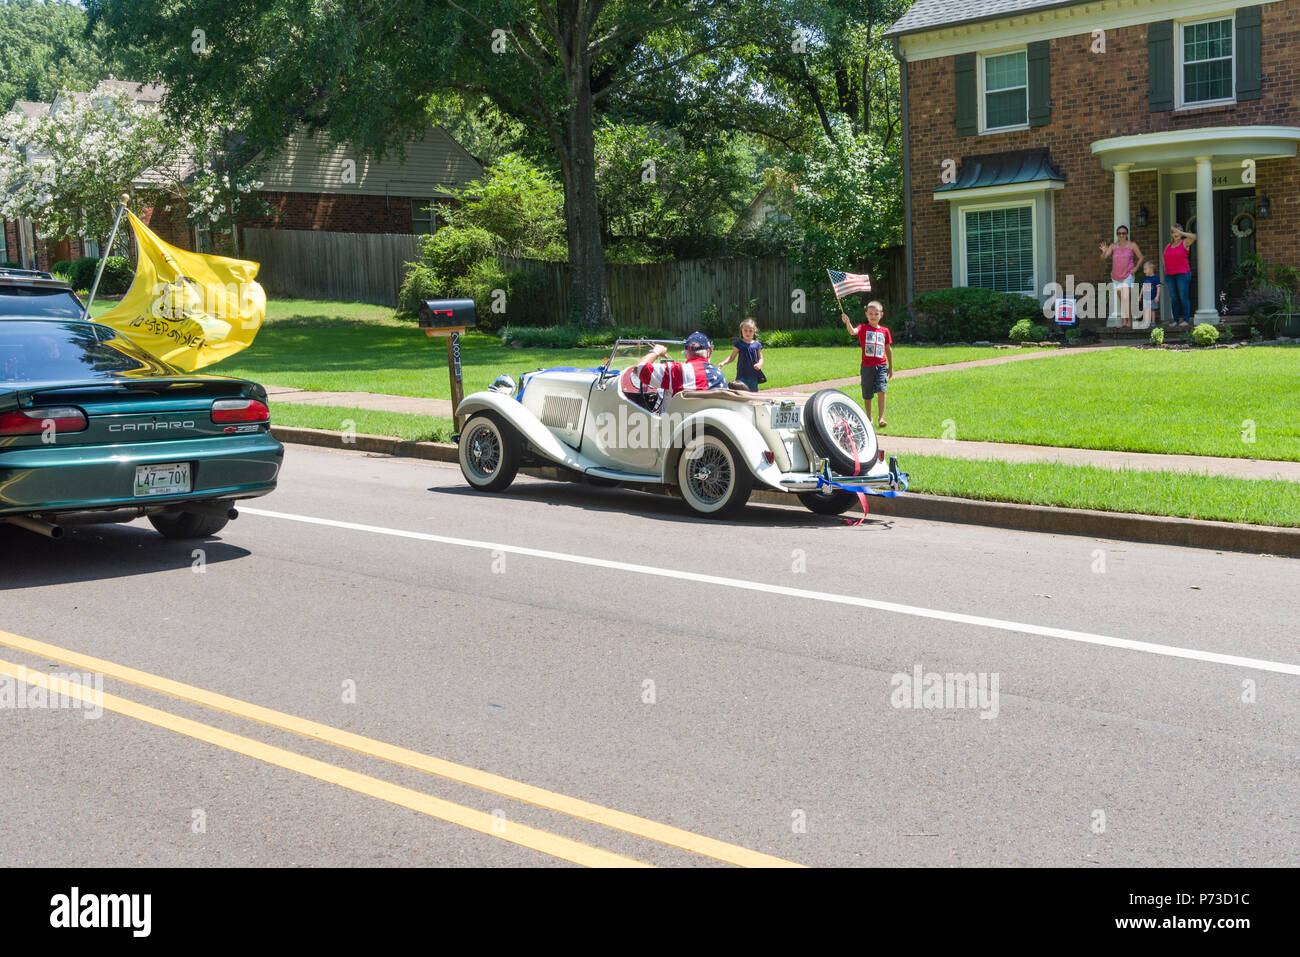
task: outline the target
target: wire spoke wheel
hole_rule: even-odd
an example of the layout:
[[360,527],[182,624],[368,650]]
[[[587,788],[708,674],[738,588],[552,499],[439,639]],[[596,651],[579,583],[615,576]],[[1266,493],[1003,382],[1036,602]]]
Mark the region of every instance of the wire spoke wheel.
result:
[[725,496],[733,481],[733,469],[731,461],[722,449],[715,445],[706,445],[697,450],[691,458],[687,468],[687,475],[691,490],[700,500],[712,503],[720,500]]
[[491,411],[472,416],[459,436],[458,456],[462,472],[468,482],[475,488],[482,491],[501,491],[511,484],[518,470],[521,459],[521,442],[518,434],[512,425],[503,422]]
[[743,507],[752,490],[753,476],[749,468],[739,457],[731,443],[720,435],[708,432],[691,441],[682,452],[677,464],[678,485],[683,499],[697,513],[715,515],[729,513]]
[[838,390],[826,389],[815,393],[805,404],[803,415],[803,426],[816,453],[827,459],[833,471],[841,475],[854,475],[870,469],[878,453],[877,439],[869,418],[848,396]]
[[861,417],[856,407],[839,401],[829,404],[825,413],[830,425],[830,432],[836,443],[850,457],[859,459],[871,443]]
[[468,466],[484,481],[490,481],[500,467],[502,451],[500,438],[496,431],[485,424],[475,429],[470,435],[468,441]]

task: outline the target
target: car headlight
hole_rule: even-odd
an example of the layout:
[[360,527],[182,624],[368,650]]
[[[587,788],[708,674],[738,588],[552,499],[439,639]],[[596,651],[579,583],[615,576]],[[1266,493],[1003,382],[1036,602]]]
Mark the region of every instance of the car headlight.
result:
[[509,395],[513,395],[517,388],[515,380],[510,375],[502,374],[497,377],[490,387],[491,391],[497,392]]

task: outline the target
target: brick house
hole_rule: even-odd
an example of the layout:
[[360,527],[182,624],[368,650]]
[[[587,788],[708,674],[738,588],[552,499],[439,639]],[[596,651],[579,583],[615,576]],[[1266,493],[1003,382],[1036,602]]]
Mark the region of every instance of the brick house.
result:
[[[240,225],[261,228],[368,233],[428,233],[437,227],[437,207],[453,202],[452,192],[483,176],[482,166],[441,127],[430,126],[424,133],[407,142],[403,156],[391,155],[382,160],[356,151],[344,144],[330,144],[325,136],[300,132],[291,136],[281,151],[255,162],[256,175],[264,188],[255,194],[270,208],[269,214]],[[48,244],[36,237],[32,222],[5,222],[0,229],[0,261],[9,258],[25,266],[47,269],[52,262],[98,254],[96,243],[80,238]],[[201,251],[212,249],[215,238],[203,229],[194,227],[179,206],[147,207],[140,216],[162,239],[182,248]],[[159,104],[166,93],[164,86],[112,80],[101,81],[97,89],[125,90],[138,103]],[[53,104],[18,102],[14,107],[30,116],[59,107],[57,97]],[[147,170],[134,185],[145,188],[158,178]]]
[[[1034,295],[1046,302],[1080,284],[1109,283],[1109,265],[1098,248],[1122,223],[1147,258],[1160,258],[1171,224],[1179,221],[1199,237],[1192,249],[1192,292],[1196,321],[1216,321],[1221,293],[1231,301],[1242,287],[1234,275],[1243,256],[1255,251],[1267,262],[1300,265],[1300,70],[1293,57],[1300,44],[1300,0],[1241,5],[1221,0],[919,0],[890,30],[902,68],[908,295],[957,286],[979,286]],[[1106,323],[1106,297],[1099,295],[1091,315],[1078,303],[1083,326]]]

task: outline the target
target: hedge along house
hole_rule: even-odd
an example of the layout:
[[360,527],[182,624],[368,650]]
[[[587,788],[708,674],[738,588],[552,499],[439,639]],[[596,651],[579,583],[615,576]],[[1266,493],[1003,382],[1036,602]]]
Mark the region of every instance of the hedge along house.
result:
[[[1300,0],[1236,6],[1229,0],[920,0],[890,29],[902,67],[908,295],[957,286],[977,286],[1037,296],[1048,310],[1058,291],[1109,282],[1109,262],[1100,258],[1099,242],[1111,242],[1122,223],[1147,257],[1159,259],[1175,221],[1199,236],[1190,256],[1196,321],[1215,321],[1222,293],[1231,301],[1242,290],[1236,269],[1246,254],[1257,251],[1267,262],[1300,265],[1300,70],[1293,61],[1300,44]],[[1106,323],[1105,298],[1089,305],[1081,299],[1078,312],[1085,327]]]

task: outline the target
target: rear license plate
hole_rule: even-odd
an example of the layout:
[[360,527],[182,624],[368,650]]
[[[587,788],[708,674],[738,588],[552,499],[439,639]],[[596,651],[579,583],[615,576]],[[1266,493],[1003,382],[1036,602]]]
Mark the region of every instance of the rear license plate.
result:
[[190,463],[167,464],[138,466],[136,470],[135,483],[135,497],[144,497],[186,493],[191,491],[191,482]]
[[772,412],[772,424],[774,429],[798,429],[800,420],[800,410],[796,408],[794,409],[777,409]]

